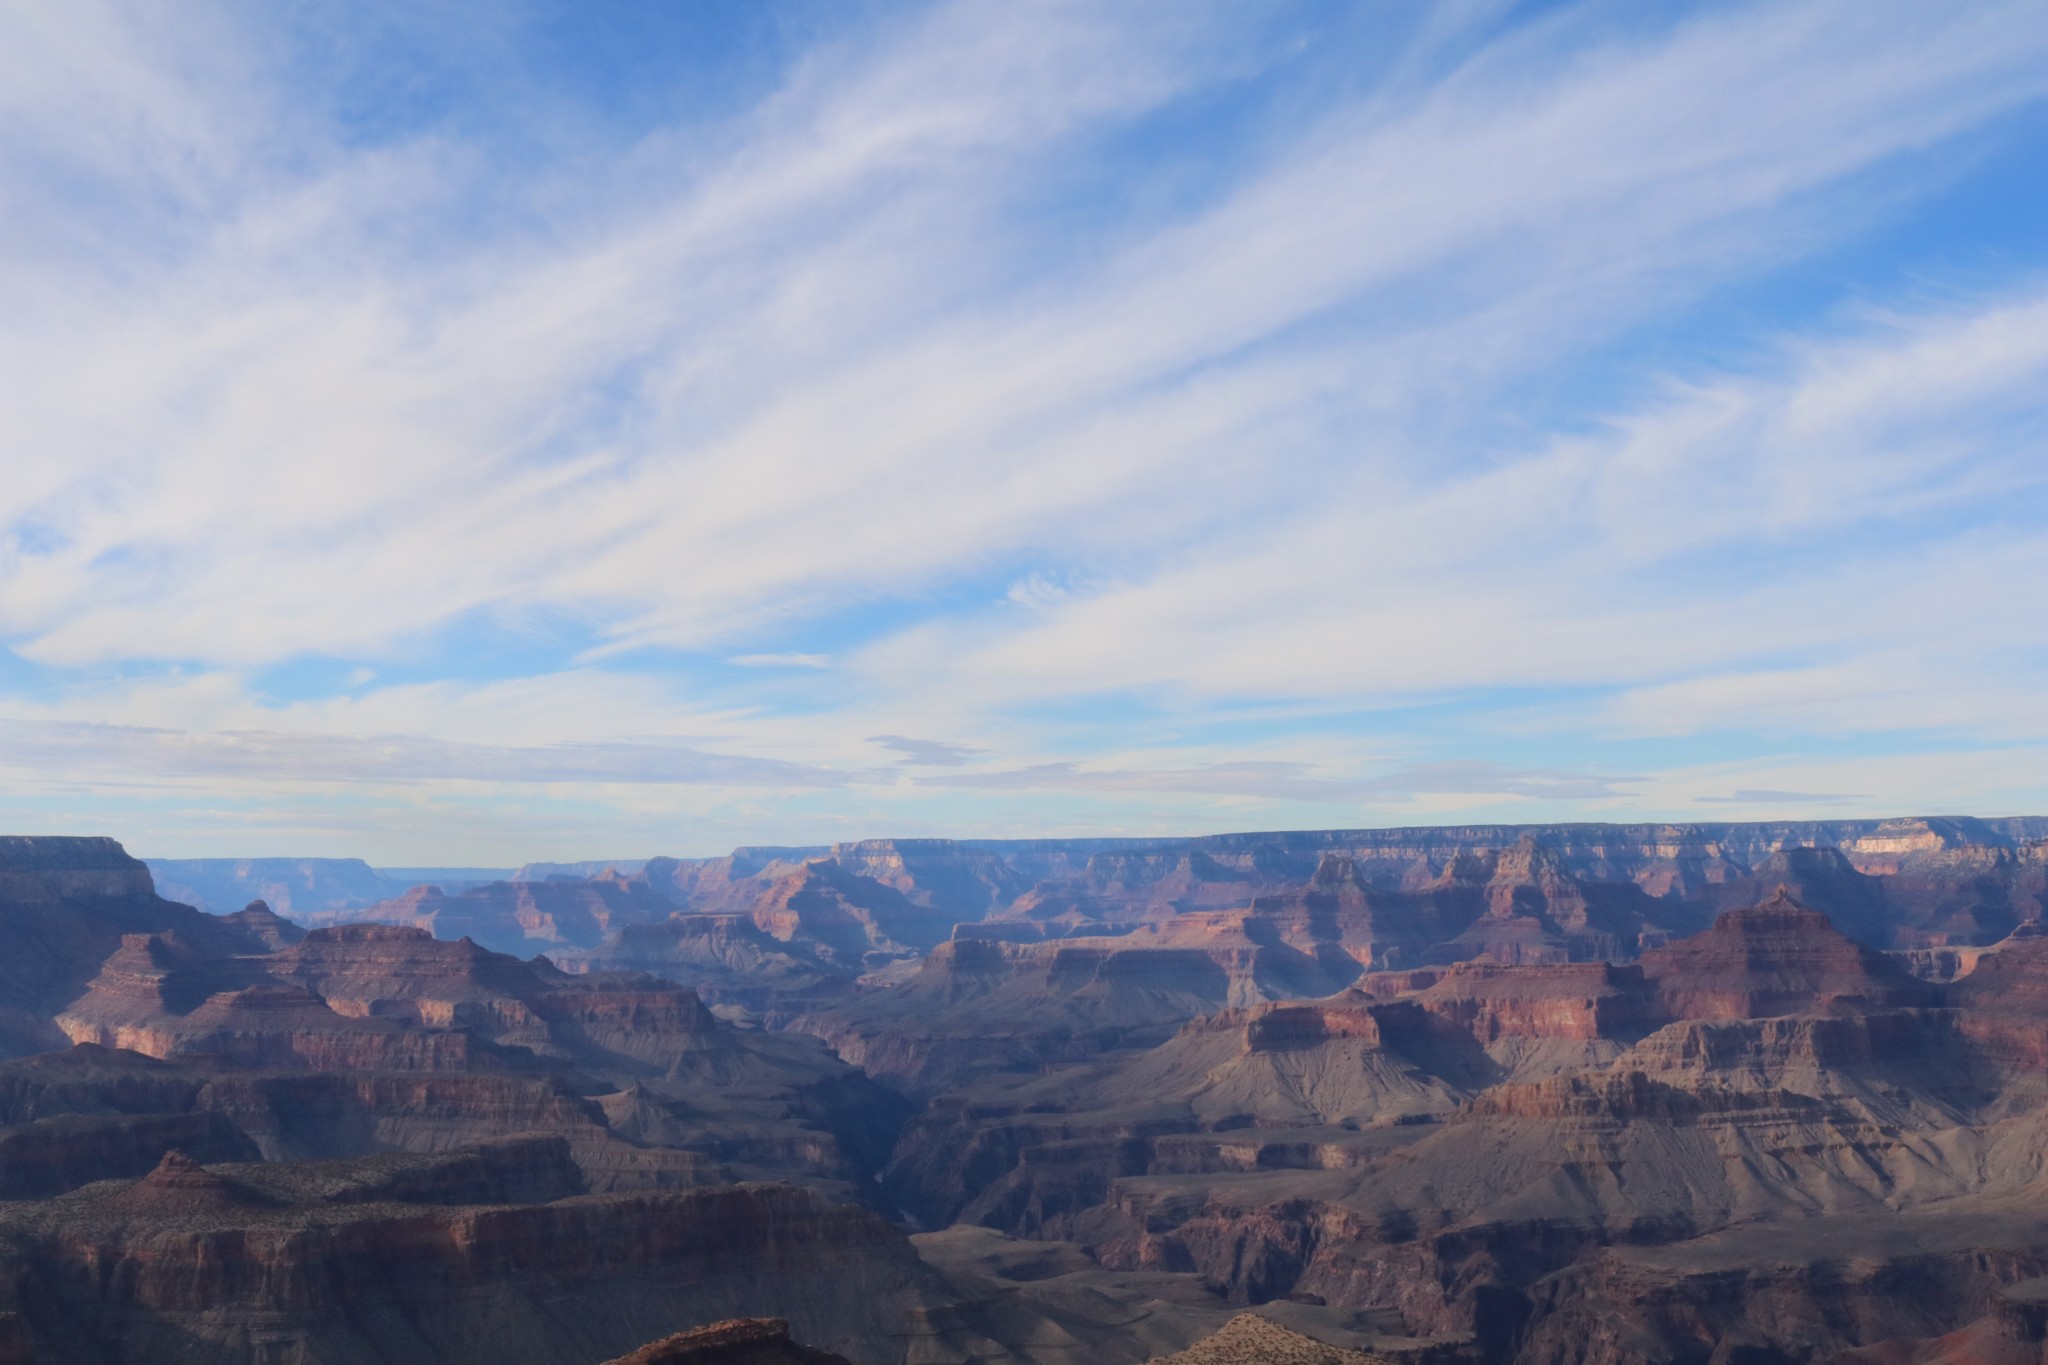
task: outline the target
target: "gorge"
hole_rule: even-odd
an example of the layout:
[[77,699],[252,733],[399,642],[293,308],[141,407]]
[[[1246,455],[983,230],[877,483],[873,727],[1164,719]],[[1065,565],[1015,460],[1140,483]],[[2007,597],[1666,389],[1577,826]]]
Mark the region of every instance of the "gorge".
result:
[[2048,1275],[2048,820],[1951,818],[1766,825],[1500,827],[1301,832],[1152,841],[884,841],[522,871],[461,886],[405,889],[300,863],[295,885],[354,889],[284,913],[242,891],[280,884],[276,861],[196,869],[134,860],[110,839],[0,839],[0,1359],[49,1361],[718,1360],[983,1361],[1842,1362],[2048,1359],[2034,1282]]

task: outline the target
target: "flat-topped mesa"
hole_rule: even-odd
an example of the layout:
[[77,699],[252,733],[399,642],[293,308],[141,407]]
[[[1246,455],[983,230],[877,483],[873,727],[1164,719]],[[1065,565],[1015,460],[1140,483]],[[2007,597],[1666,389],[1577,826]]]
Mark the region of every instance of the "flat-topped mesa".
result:
[[[1148,998],[1154,993],[1196,1001],[1210,1009],[1228,1002],[1234,945],[1219,956],[1196,945],[1132,947],[1122,939],[1065,939],[1042,944],[1012,944],[989,940],[961,939],[942,945],[932,953],[914,981],[919,990],[950,1001],[970,1001],[983,996],[998,996],[1001,1003],[1062,1009],[1061,1002],[1080,997],[1099,1000],[1115,1015],[1118,1001]],[[1155,1022],[1159,1016],[1147,1010],[1144,1018]]]
[[1875,827],[1856,831],[1834,841],[1863,873],[1892,873],[1913,857],[1968,847],[2011,848],[2015,841],[2010,834],[1974,817],[1907,817],[1882,820]]
[[1664,1013],[1640,966],[1597,963],[1522,965],[1468,961],[1436,972],[1392,975],[1375,986],[1406,984],[1414,992],[1409,998],[1423,1010],[1471,1032],[1483,1044],[1507,1038],[1589,1040],[1631,1037],[1661,1021]]
[[[1187,913],[1257,911],[1252,923],[1293,944],[1328,940],[1377,969],[1482,957],[1511,962],[1622,960],[1701,927],[1714,911],[1754,902],[1781,880],[1858,940],[1894,947],[1987,943],[1998,938],[2043,898],[2022,887],[1982,895],[1964,865],[1972,857],[2018,881],[2020,843],[2048,821],[1915,820],[1683,825],[1575,825],[1271,832],[1182,839],[1013,841],[863,840],[822,848],[746,848],[721,859],[652,859],[629,880],[696,914],[742,913],[776,895],[776,884],[820,856],[854,876],[885,884],[935,917],[924,940],[968,936],[1026,942],[1172,924]],[[1868,856],[1903,860],[1929,885],[1910,900],[1870,897],[1858,842],[1933,850]],[[680,974],[693,981],[700,974],[684,961]]]
[[1878,1008],[1937,1004],[1935,988],[1910,976],[1897,961],[1838,932],[1826,916],[1799,903],[1783,888],[1772,899],[1753,907],[1725,912],[1709,930],[1643,954],[1642,966],[1672,1017],[1699,1021],[1828,1012],[1845,1007]]
[[155,890],[147,865],[132,857],[114,839],[97,837],[35,836],[0,836],[0,902],[38,902],[153,897]]
[[289,916],[372,904],[392,896],[412,883],[381,872],[357,858],[260,857],[216,859],[146,859],[161,895],[213,913],[224,913],[253,899],[262,899]]
[[1317,1047],[1336,1039],[1355,1039],[1370,1047],[1383,1047],[1392,1039],[1419,1035],[1425,1027],[1424,1011],[1413,1002],[1367,1002],[1358,997],[1340,998],[1342,1003],[1331,1002],[1270,1004],[1211,1017],[1218,1023],[1242,1023],[1246,1053],[1288,1051]]

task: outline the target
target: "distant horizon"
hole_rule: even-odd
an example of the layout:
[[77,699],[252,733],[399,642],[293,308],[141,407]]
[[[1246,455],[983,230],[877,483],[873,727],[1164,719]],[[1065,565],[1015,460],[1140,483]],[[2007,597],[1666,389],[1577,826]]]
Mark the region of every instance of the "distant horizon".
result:
[[979,844],[1081,841],[1145,843],[1299,834],[1371,834],[1467,827],[1522,829],[1577,827],[1690,827],[1849,824],[1878,824],[1896,821],[1966,821],[1989,824],[2036,821],[2048,824],[2048,814],[1917,813],[1874,816],[1795,816],[1760,819],[1674,820],[1445,821],[1422,824],[1248,828],[1134,835],[1082,833],[1018,836],[919,834],[873,834],[838,840],[759,840],[702,852],[663,851],[615,856],[537,856],[497,862],[413,862],[380,860],[360,854],[270,853],[184,854],[138,853],[121,840],[123,848],[142,862],[275,861],[284,862],[357,861],[377,872],[516,872],[527,866],[641,863],[660,857],[703,860],[723,857],[741,848],[820,849],[867,842],[926,840]]

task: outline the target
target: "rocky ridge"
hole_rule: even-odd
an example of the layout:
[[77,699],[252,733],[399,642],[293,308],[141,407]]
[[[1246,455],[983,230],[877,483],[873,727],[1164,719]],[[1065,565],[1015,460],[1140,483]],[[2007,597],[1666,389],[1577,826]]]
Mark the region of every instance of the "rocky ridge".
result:
[[[2039,932],[2040,833],[2024,823],[1920,820],[1816,826],[1346,832],[1174,841],[1041,841],[1027,847],[900,840],[649,864],[515,890],[504,905],[629,907],[607,922],[513,916],[520,948],[548,941],[573,970],[446,938],[460,914],[407,924],[296,924],[261,908],[207,917],[157,899],[117,847],[0,842],[0,880],[63,974],[0,975],[25,1053],[1,1068],[0,1357],[107,1360],[298,1351],[322,1359],[450,1359],[545,1350],[591,1360],[732,1315],[788,1317],[797,1338],[857,1360],[1128,1361],[1234,1342],[1428,1362],[2039,1359],[2028,1282],[2047,1273],[2048,939]],[[687,1224],[712,1252],[697,1260],[664,1230]],[[635,937],[649,972],[612,971]],[[675,979],[700,972],[717,1010]]]
[[769,1318],[728,1319],[672,1335],[611,1361],[606,1365],[851,1365],[844,1356],[814,1349],[792,1341],[786,1321]]

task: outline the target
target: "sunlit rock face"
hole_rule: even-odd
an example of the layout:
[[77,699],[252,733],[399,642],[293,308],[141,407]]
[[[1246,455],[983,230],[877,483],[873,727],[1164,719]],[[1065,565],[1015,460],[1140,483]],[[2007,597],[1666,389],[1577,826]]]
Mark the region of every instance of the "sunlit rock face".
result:
[[1841,934],[1825,915],[1801,904],[1783,889],[1764,904],[1723,914],[1703,933],[1645,954],[1641,968],[1658,987],[1666,1009],[1675,1017],[1693,1019],[1748,1018],[1829,1011],[1839,1005],[1876,1006],[1932,1005],[1937,997],[1932,988],[1912,978],[1899,962]]
[[[2027,1280],[2048,1273],[2040,1154],[2048,1135],[2048,939],[2030,906],[2047,859],[2023,831],[1974,821],[1893,821],[1837,826],[1344,832],[1144,843],[883,841],[674,861],[387,902],[381,922],[297,922],[259,904],[216,916],[157,898],[130,858],[104,841],[0,841],[21,962],[0,962],[14,1058],[0,1061],[0,1359],[143,1360],[171,1346],[255,1361],[258,1338],[328,1360],[603,1359],[641,1350],[752,1352],[761,1359],[1126,1361],[1264,1345],[1422,1362],[1829,1360],[2001,1359],[2036,1345]],[[467,925],[550,955],[526,958],[453,933]],[[712,1322],[769,1316],[791,1325],[709,1333]]]
[[196,951],[231,952],[250,946],[259,931],[245,922],[225,921],[156,896],[148,869],[110,839],[0,837],[0,906],[5,912],[5,950],[0,952],[0,1054],[18,1055],[61,1044],[65,1039],[52,1018],[132,935],[173,934]]
[[779,1319],[730,1319],[677,1333],[611,1361],[606,1365],[851,1365],[844,1356],[813,1348],[791,1340],[789,1324]]
[[[934,1100],[912,1124],[887,1179],[927,1221],[962,1218],[1018,1233],[1076,1240],[1104,1265],[1200,1273],[1247,1303],[1299,1297],[1386,1315],[1406,1336],[1464,1342],[1484,1360],[1683,1359],[1754,1329],[1757,1348],[1845,1352],[1865,1342],[1859,1322],[1918,1337],[1971,1323],[2005,1282],[2039,1272],[2048,1243],[2025,1215],[1979,1221],[1964,1208],[2019,1210],[2043,1190],[2032,1150],[2045,1122],[2036,1043],[2048,1014],[2037,937],[1988,948],[1965,982],[1947,990],[1908,974],[1898,959],[1852,940],[1788,893],[1721,915],[1709,929],[1647,952],[1639,963],[1473,963],[1370,974],[1330,999],[1226,1009],[1188,1024],[1165,1044],[1023,1079],[986,1075]],[[1870,1268],[1845,1283],[1823,1265],[1840,1238],[1882,1232]],[[1920,1264],[1949,1297],[1902,1307],[1885,1299]],[[1773,1265],[1730,1298],[1726,1270],[1707,1277],[1690,1268],[1712,1248],[1726,1266]],[[1819,1332],[1772,1296],[1807,1304],[1833,1326]]]

